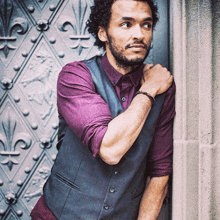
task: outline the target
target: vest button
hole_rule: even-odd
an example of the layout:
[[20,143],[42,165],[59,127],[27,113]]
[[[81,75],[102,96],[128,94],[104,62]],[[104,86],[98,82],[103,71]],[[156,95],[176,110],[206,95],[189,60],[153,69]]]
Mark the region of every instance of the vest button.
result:
[[119,172],[117,171],[114,172],[115,175],[119,175]]
[[107,210],[109,209],[109,206],[108,205],[104,205],[104,209]]
[[114,188],[110,188],[109,192],[110,190],[110,193],[114,193],[115,191],[115,189]]

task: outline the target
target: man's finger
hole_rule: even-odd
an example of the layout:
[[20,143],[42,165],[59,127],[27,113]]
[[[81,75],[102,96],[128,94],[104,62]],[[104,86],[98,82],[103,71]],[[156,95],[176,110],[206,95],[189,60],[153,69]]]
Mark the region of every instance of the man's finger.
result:
[[146,64],[145,66],[145,70],[146,68],[147,70],[153,67],[153,64]]

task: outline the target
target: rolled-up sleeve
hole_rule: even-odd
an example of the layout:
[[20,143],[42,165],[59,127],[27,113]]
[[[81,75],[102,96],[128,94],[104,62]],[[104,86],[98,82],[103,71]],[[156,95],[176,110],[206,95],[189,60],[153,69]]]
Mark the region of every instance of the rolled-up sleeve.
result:
[[159,116],[155,130],[155,132],[148,154],[148,161],[147,165],[148,175],[152,177],[157,177],[162,176],[169,175],[172,173],[173,147],[173,124],[175,113],[175,83],[173,83],[166,93],[162,109]]
[[109,123],[112,119],[110,111],[108,106],[106,102],[102,99],[100,95],[96,93],[96,89],[93,83],[90,73],[88,69],[83,63],[79,62],[74,62],[64,66],[62,70],[59,75],[57,85],[57,103],[59,115],[64,118],[67,123],[74,133],[80,138],[84,145],[86,145],[92,153],[93,157],[97,156],[102,139],[107,129]]

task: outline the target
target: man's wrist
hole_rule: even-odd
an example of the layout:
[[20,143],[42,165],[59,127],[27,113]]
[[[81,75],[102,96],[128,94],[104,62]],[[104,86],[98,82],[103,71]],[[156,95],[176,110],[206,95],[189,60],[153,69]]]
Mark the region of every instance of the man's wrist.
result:
[[152,96],[154,99],[157,94],[158,90],[158,88],[157,90],[154,86],[147,84],[149,85],[145,85],[145,84],[141,86],[139,90],[145,92],[146,92]]
[[151,108],[154,104],[155,98],[151,96],[148,92],[144,92],[140,90],[136,92],[136,95],[141,94],[145,95],[146,96],[150,99],[151,103]]

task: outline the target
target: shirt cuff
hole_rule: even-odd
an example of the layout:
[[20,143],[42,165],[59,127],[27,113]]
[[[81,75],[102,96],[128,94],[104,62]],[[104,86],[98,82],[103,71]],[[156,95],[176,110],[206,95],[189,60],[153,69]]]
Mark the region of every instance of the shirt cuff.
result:
[[92,155],[95,159],[98,155],[100,147],[103,137],[105,134],[108,128],[109,127],[103,127],[105,128],[101,128],[103,129],[97,132],[97,133],[94,137],[92,141],[91,148]]
[[148,176],[154,177],[158,177],[165,176],[172,174],[173,167],[172,166],[172,156],[171,156],[167,158],[162,159],[164,160],[153,162],[148,162],[148,165],[147,170]]

